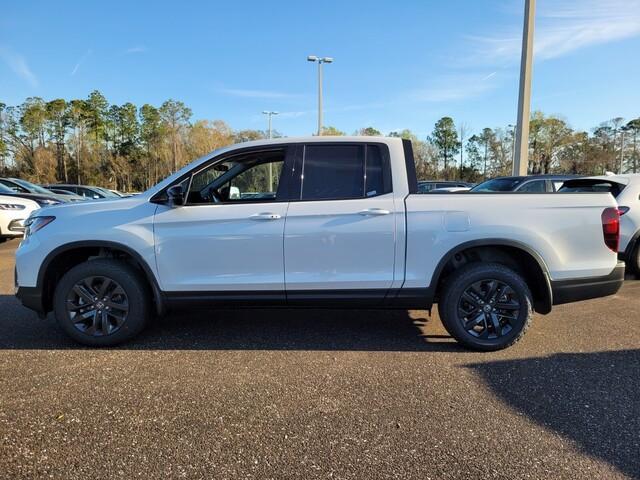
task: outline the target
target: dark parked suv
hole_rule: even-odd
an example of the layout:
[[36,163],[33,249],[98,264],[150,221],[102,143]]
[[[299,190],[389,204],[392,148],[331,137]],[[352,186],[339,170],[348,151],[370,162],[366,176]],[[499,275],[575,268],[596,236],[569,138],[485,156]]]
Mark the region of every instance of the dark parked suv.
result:
[[472,192],[527,192],[532,193],[557,192],[566,180],[577,178],[577,175],[531,175],[529,176],[521,176],[499,177],[485,181],[477,185],[470,190]]

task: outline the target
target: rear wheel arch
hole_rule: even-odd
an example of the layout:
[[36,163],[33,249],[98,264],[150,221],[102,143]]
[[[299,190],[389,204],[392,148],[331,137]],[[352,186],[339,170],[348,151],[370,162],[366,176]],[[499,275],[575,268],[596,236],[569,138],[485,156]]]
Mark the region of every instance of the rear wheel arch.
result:
[[548,269],[543,259],[537,252],[526,245],[519,242],[507,239],[485,239],[466,242],[455,246],[446,253],[435,268],[431,284],[435,289],[436,300],[441,294],[448,276],[454,271],[468,264],[475,262],[488,262],[499,263],[511,268],[523,277],[532,293],[534,302],[534,311],[545,315],[551,311],[553,299]]
[[77,265],[93,258],[110,257],[123,259],[140,270],[147,282],[152,295],[156,311],[160,315],[164,313],[163,298],[156,277],[146,261],[136,251],[125,245],[117,242],[105,241],[78,241],[63,245],[50,252],[42,263],[38,273],[37,284],[42,293],[42,303],[45,311],[52,311],[53,295],[57,281],[61,279],[64,274]]
[[640,229],[632,236],[630,240],[624,253],[624,260],[635,274],[640,276]]

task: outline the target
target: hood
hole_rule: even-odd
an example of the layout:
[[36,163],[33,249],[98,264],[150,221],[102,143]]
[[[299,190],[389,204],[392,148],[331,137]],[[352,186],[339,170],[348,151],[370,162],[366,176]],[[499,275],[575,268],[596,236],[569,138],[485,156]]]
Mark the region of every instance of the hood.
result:
[[3,191],[2,195],[7,196],[21,198],[29,199],[35,201],[41,206],[47,206],[46,204],[51,201],[58,202],[64,202],[64,200],[57,199],[55,195],[49,195],[26,193],[4,193]]
[[74,214],[81,214],[85,212],[95,213],[106,212],[121,210],[127,210],[143,203],[147,203],[146,199],[135,197],[119,197],[104,199],[62,203],[47,207],[47,215],[63,216],[68,212],[73,211]]

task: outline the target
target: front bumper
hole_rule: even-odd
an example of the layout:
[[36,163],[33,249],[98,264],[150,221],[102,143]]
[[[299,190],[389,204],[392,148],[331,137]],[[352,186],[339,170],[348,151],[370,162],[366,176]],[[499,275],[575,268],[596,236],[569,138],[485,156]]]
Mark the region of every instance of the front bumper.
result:
[[38,286],[32,287],[19,286],[17,268],[14,271],[14,282],[15,296],[19,299],[23,306],[35,311],[41,316],[47,315],[43,303],[42,289]]
[[551,286],[554,305],[580,301],[612,295],[618,292],[624,282],[625,268],[625,263],[619,261],[613,271],[609,275],[598,277],[593,277],[556,281],[551,281]]
[[43,305],[42,298],[42,293],[40,288],[36,287],[16,287],[16,291],[15,294],[22,304],[24,306],[36,312],[41,315],[44,315],[46,313]]

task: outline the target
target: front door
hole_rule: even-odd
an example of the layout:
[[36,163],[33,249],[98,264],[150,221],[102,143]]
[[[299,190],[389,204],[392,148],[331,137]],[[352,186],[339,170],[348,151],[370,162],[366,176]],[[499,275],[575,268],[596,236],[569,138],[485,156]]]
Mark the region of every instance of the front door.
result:
[[183,187],[188,193],[184,205],[175,207],[159,205],[154,218],[154,229],[157,266],[162,290],[171,292],[270,291],[284,292],[283,233],[288,202],[279,181],[287,156],[287,147],[237,154],[215,162],[201,169],[183,181]]

